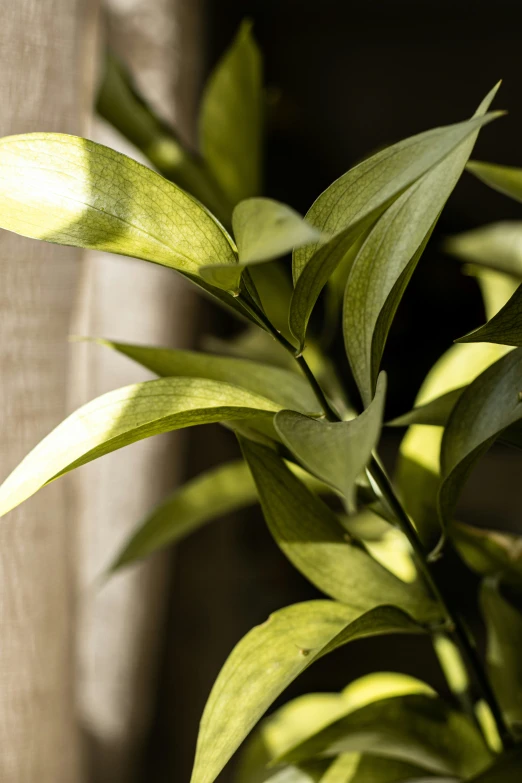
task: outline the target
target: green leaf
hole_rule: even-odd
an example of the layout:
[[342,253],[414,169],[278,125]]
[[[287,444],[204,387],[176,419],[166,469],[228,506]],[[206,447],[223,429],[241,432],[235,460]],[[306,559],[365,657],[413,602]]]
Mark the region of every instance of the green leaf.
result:
[[227,383],[191,378],[167,378],[140,383],[107,393],[83,406],[66,419],[34,448],[4,482],[0,488],[0,517],[24,501],[47,483],[76,468],[106,454],[147,437],[186,427],[225,420],[257,417],[261,415],[271,416],[281,408],[277,403]]
[[285,204],[266,198],[251,198],[241,202],[235,207],[233,215],[233,230],[238,250],[240,263],[247,264],[271,260],[285,255],[296,247],[319,241],[322,234],[294,210]]
[[[254,264],[249,269],[249,273],[252,277],[260,298],[263,309],[272,325],[282,333],[289,342],[293,341],[288,324],[288,316],[290,303],[293,291],[290,275],[284,267],[284,262],[278,261],[273,261],[262,264]],[[293,364],[296,364],[286,351],[282,349]],[[272,345],[282,348],[279,344],[272,341]]]
[[[307,325],[313,308],[322,289],[352,244],[384,211],[404,190],[446,157],[469,137],[477,133],[480,127],[496,117],[498,113],[470,119],[463,123],[435,129],[400,142],[367,159],[341,177],[322,193],[305,216],[308,222],[333,238],[321,247],[313,245],[294,252],[293,271],[295,288],[290,313],[290,328],[300,345],[304,347]],[[482,104],[487,108],[496,91],[495,87]]]
[[262,63],[259,51],[252,34],[252,24],[247,21],[242,23],[233,42],[213,71],[206,85],[203,96],[200,115],[200,141],[202,154],[209,168],[233,206],[243,199],[259,195],[261,188],[262,122]]
[[475,527],[454,520],[450,525],[449,530],[450,535],[460,555],[470,569],[482,575],[501,578],[503,582],[522,589],[522,537],[499,531]]
[[199,352],[146,346],[109,341],[104,339],[95,339],[95,342],[113,349],[127,356],[158,375],[164,377],[177,377],[181,376],[196,377],[225,382],[240,386],[250,391],[296,409],[313,413],[320,413],[321,409],[315,395],[303,376],[283,369],[245,359],[226,356],[220,356]]
[[288,685],[317,659],[351,640],[389,633],[422,632],[422,628],[404,613],[392,607],[381,607],[365,613],[356,608],[331,601],[312,601],[287,607],[274,613],[264,624],[253,629],[242,639],[232,652],[217,678],[204,711],[200,727],[192,783],[213,783],[219,773],[262,715]]
[[467,170],[493,189],[518,201],[522,201],[522,169],[514,167],[488,163],[473,160],[468,163]]
[[522,276],[522,221],[505,221],[478,228],[453,236],[446,240],[444,248],[447,252],[462,260],[494,269],[514,276],[520,280]]
[[496,760],[494,764],[485,771],[470,780],[469,783],[520,783],[520,774],[522,767],[522,748],[516,748],[514,751],[504,754]]
[[242,449],[255,481],[266,522],[277,544],[295,567],[323,592],[363,611],[384,604],[396,605],[420,622],[440,620],[440,611],[421,586],[416,590],[395,577],[376,562],[345,534],[334,513],[295,476],[290,472],[281,458],[270,449],[246,440],[240,440]]
[[[290,252],[293,248],[318,241],[321,236],[320,232],[309,224],[296,212],[286,205],[268,198],[251,198],[240,202],[234,209],[232,220],[234,234],[239,252],[239,268],[243,270],[250,265],[273,260]],[[237,272],[238,264],[234,261],[227,264],[215,264],[202,268],[201,273],[211,282],[224,289],[232,289]]]
[[386,376],[382,373],[375,397],[365,411],[353,420],[333,423],[322,420],[315,420],[290,410],[281,411],[274,420],[275,427],[283,442],[307,470],[335,488],[346,499],[350,506],[354,506],[355,481],[368,463],[379,438],[382,424],[386,387]]
[[403,783],[407,781],[411,783],[459,783],[456,779],[444,779],[431,777],[422,781],[415,776],[424,774],[422,769],[404,762],[376,756],[364,756],[360,754],[351,753],[340,755],[333,761],[319,783]]
[[446,775],[469,776],[482,770],[491,760],[491,755],[478,731],[465,715],[450,708],[439,698],[422,694],[392,697],[364,706],[337,720],[314,736],[284,754],[281,760],[290,763],[298,763],[309,758],[335,756],[341,753],[358,752],[401,760],[431,772]]
[[[345,290],[343,324],[346,352],[365,406],[372,399],[386,340],[398,305],[442,210],[462,173],[478,134],[477,128],[474,133],[406,190],[387,210],[370,233],[354,262]],[[495,93],[488,95],[476,113],[483,116]]]
[[[107,251],[143,259],[198,276],[201,267],[216,263],[235,263],[236,258],[233,243],[215,218],[195,199],[145,166],[111,149],[79,137],[50,133],[37,133],[0,139],[0,227],[23,235],[56,243]],[[239,285],[238,270],[235,289]]]
[[480,593],[481,607],[487,629],[487,646],[486,655],[489,676],[503,712],[506,721],[518,738],[522,739],[522,614],[500,594],[497,582],[493,579],[486,579],[482,584]]
[[446,523],[451,519],[461,490],[475,463],[486,451],[502,431],[522,417],[522,405],[520,395],[522,387],[522,349],[514,349],[486,370],[467,387],[458,400],[451,414],[444,432],[441,447],[441,462],[442,482],[439,494],[439,506],[442,522]]
[[417,406],[407,413],[387,423],[387,426],[409,426],[413,424],[429,425],[434,426],[445,426],[449,416],[459,398],[466,387],[462,387],[450,391],[438,397],[423,405]]
[[473,331],[456,341],[460,343],[486,342],[514,346],[522,346],[522,286],[519,286],[513,295],[500,311],[489,321],[484,325]]

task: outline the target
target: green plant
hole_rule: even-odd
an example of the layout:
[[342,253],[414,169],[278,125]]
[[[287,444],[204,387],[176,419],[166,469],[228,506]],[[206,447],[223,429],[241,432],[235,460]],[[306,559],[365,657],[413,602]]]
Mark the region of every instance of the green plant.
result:
[[[453,239],[448,249],[472,260],[491,316],[512,293],[514,298],[487,325],[452,347],[430,371],[414,409],[389,425],[407,426],[393,483],[377,456],[387,383],[379,365],[394,314],[445,203],[466,166],[486,182],[519,199],[522,189],[522,171],[468,162],[478,131],[500,114],[488,112],[496,87],[469,120],[423,133],[385,149],[351,169],[319,196],[304,219],[287,206],[260,196],[261,61],[246,25],[206,87],[202,113],[203,157],[193,157],[136,96],[118,65],[111,63],[99,106],[108,113],[110,89],[122,104],[112,117],[167,177],[184,185],[188,192],[119,153],[83,139],[55,134],[33,134],[0,139],[0,224],[5,229],[48,241],[121,253],[170,267],[191,280],[250,324],[242,337],[213,354],[98,341],[151,369],[159,378],[103,395],[70,416],[25,458],[0,488],[0,514],[4,514],[54,479],[100,456],[156,433],[217,421],[235,431],[244,457],[199,476],[179,489],[142,524],[113,565],[116,569],[176,540],[225,511],[259,501],[273,537],[290,561],[329,598],[283,607],[238,643],[219,675],[203,715],[192,783],[211,783],[287,684],[320,657],[354,639],[393,633],[430,635],[454,698],[448,703],[418,679],[381,672],[354,682],[339,694],[311,694],[291,702],[259,724],[243,750],[238,770],[238,783],[261,781],[385,782],[423,780],[513,783],[520,778],[522,713],[522,546],[516,537],[463,525],[454,518],[458,497],[474,464],[497,438],[520,447],[522,365],[519,282],[522,278],[521,258],[494,269],[497,258],[468,236]],[[445,555],[457,549],[462,565],[481,575],[480,600],[489,639],[485,659],[478,651],[456,597],[444,579]],[[309,322],[314,306],[326,286],[329,327],[342,325],[348,361],[362,399],[362,413],[347,395]],[[293,285],[274,261],[292,250]],[[233,229],[233,238],[202,201]]]

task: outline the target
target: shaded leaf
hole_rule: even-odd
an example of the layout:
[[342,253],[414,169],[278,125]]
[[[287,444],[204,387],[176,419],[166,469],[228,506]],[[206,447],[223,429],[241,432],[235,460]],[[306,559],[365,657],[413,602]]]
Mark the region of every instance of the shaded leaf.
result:
[[518,201],[522,201],[522,169],[514,167],[488,163],[473,160],[468,163],[467,170],[493,189]]
[[351,640],[389,633],[422,632],[422,628],[401,611],[392,607],[380,607],[364,614],[356,608],[331,601],[312,601],[291,606],[274,613],[266,623],[251,630],[239,643],[232,652],[217,678],[206,706],[200,726],[192,783],[212,783],[235,751],[262,715],[286,687],[317,659]]
[[484,576],[499,577],[503,581],[516,587],[522,587],[522,537],[504,532],[475,527],[461,522],[454,521],[450,523],[449,532],[454,543],[460,555],[470,569]]
[[[38,133],[0,139],[0,226],[23,235],[56,243],[107,251],[150,261],[197,276],[201,267],[216,263],[236,263],[234,247],[225,231],[216,220],[200,203],[173,184],[151,170],[122,154],[96,143],[78,137],[51,133]],[[235,289],[240,284],[238,270]]]
[[261,445],[241,439],[242,450],[256,483],[263,512],[268,526],[278,545],[294,566],[316,586],[330,596],[365,611],[385,603],[394,605],[407,612],[420,621],[435,621],[441,617],[439,609],[420,586],[418,590],[412,589],[379,565],[360,547],[348,540],[334,513],[295,476],[288,470],[283,461],[275,452]]
[[[250,267],[249,272],[254,281],[261,301],[262,307],[269,320],[285,337],[289,342],[294,341],[288,326],[288,315],[293,289],[289,272],[284,266],[284,262],[278,261],[274,261],[263,264],[255,264]],[[296,364],[286,351],[285,351],[292,364]],[[281,346],[272,340],[273,345]]]
[[487,643],[486,656],[489,676],[506,720],[517,737],[522,739],[522,614],[500,594],[497,582],[493,579],[487,579],[482,583],[480,595],[481,607],[487,630]]
[[387,423],[387,426],[408,426],[415,424],[438,426],[445,426],[449,416],[459,398],[466,387],[461,387],[450,391],[440,396],[423,405],[417,406],[407,413]]
[[390,698],[364,706],[339,719],[308,740],[293,748],[283,756],[282,760],[293,764],[312,757],[336,756],[341,753],[359,752],[401,760],[416,765],[425,770],[444,775],[469,776],[480,771],[490,762],[492,757],[476,728],[465,715],[450,708],[440,698],[419,694]]
[[226,356],[220,356],[192,351],[145,346],[111,341],[103,339],[95,339],[97,343],[113,349],[127,356],[158,375],[164,377],[184,376],[205,378],[234,384],[290,407],[309,412],[320,413],[321,408],[311,388],[303,376],[286,370],[249,360]]
[[140,383],[107,393],[83,406],[67,418],[31,451],[0,487],[0,516],[21,503],[50,481],[78,467],[106,454],[142,439],[161,433],[200,424],[265,415],[270,416],[281,407],[276,403],[240,388],[226,383],[194,378],[167,378]]
[[522,286],[520,286],[509,300],[499,312],[489,321],[484,325],[456,341],[460,343],[487,342],[513,346],[522,346]]
[[[446,157],[484,124],[499,115],[492,114],[484,117],[475,117],[463,123],[435,129],[400,142],[363,161],[332,184],[319,197],[305,216],[307,221],[324,233],[332,235],[332,239],[321,247],[309,246],[294,252],[293,271],[295,288],[290,311],[290,327],[300,346],[304,346],[308,321],[321,290],[352,244],[404,190]],[[486,98],[482,105],[488,105],[496,91],[496,87]]]
[[[387,210],[378,221],[363,245],[352,267],[345,291],[343,315],[343,329],[348,359],[365,405],[372,399],[386,340],[398,305],[442,210],[463,171],[478,134],[478,127],[474,133],[406,190]],[[495,93],[495,89],[483,102],[477,111],[477,115],[484,115]]]
[[442,522],[448,522],[451,518],[461,490],[475,463],[486,451],[502,431],[522,417],[522,405],[519,393],[522,388],[522,349],[517,349],[507,354],[486,370],[467,387],[458,400],[451,414],[444,432],[441,447],[441,464],[442,482],[439,494],[439,506]]
[[368,408],[356,418],[345,422],[330,422],[323,420],[315,420],[292,411],[281,411],[274,420],[275,426],[283,442],[307,470],[335,488],[348,502],[350,506],[354,506],[355,481],[371,459],[372,450],[376,447],[381,430],[386,390],[386,375],[382,373],[375,396]]
[[[339,755],[331,764],[321,779],[320,783],[405,783],[423,783],[417,776],[423,774],[423,770],[410,764],[392,759],[379,758],[378,756],[364,756],[354,753]],[[459,783],[454,779],[450,780],[430,777],[429,779],[424,778],[424,783]]]
[[475,229],[447,238],[443,248],[449,253],[464,261],[482,265],[515,276],[520,280],[522,276],[522,221],[504,221]]
[[258,195],[260,191],[262,128],[262,63],[260,53],[252,34],[252,24],[247,21],[241,24],[234,41],[218,63],[207,82],[203,95],[200,114],[200,143],[203,156],[209,168],[233,206],[243,199]]
[[494,764],[485,771],[470,780],[469,783],[519,783],[522,766],[522,748],[518,748],[511,752],[504,754],[496,760]]

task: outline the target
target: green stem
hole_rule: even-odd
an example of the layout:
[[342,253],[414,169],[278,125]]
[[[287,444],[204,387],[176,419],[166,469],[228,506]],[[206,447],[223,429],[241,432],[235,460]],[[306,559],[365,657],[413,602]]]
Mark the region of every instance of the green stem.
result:
[[[498,731],[505,748],[514,747],[514,740],[506,724],[501,710],[483,666],[475,644],[458,613],[452,610],[450,601],[446,595],[443,587],[439,584],[434,568],[411,520],[397,496],[390,480],[383,468],[377,456],[373,456],[368,467],[368,474],[399,524],[400,528],[408,540],[425,579],[434,596],[443,608],[448,626],[448,635],[453,638],[468,669],[473,675],[482,697],[489,705],[492,714],[496,722]],[[331,421],[340,421],[339,417],[331,407],[321,387],[303,356],[296,353],[295,347],[290,343],[275,329],[266,316],[254,306],[256,317],[282,346],[293,355],[314,391],[324,411],[326,418]],[[469,701],[466,696],[467,707],[469,712]]]

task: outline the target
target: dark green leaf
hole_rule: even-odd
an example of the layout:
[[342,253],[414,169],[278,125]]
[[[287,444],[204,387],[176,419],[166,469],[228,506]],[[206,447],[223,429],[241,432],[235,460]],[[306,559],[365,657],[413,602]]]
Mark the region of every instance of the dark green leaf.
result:
[[106,454],[147,437],[193,425],[264,415],[271,416],[282,407],[276,403],[231,384],[195,378],[166,378],[132,385],[107,393],[80,408],[66,419],[31,451],[0,487],[0,516],[21,503],[50,481],[78,467]]
[[[148,168],[113,150],[82,138],[62,134],[41,133],[0,139],[0,226],[23,235],[56,243],[107,251],[143,259],[195,275],[206,265],[218,263],[235,263],[236,258],[233,244],[225,231],[208,211],[192,197]],[[238,270],[232,290],[238,288],[240,271]]]
[[522,169],[514,167],[488,163],[473,160],[468,163],[467,170],[469,171],[490,187],[518,201],[522,201]]
[[243,638],[232,652],[217,678],[206,706],[200,726],[192,783],[212,783],[235,751],[262,715],[286,687],[317,659],[351,640],[389,633],[422,632],[422,628],[401,611],[392,607],[381,607],[365,613],[353,607],[330,601],[312,601],[291,606],[276,612],[264,624],[253,629]]
[[273,450],[242,439],[241,444],[244,455],[254,477],[264,515],[270,530],[280,548],[297,569],[322,591],[338,600],[364,611],[383,604],[390,604],[400,608],[421,622],[440,620],[440,611],[420,585],[417,590],[398,579],[372,559],[366,552],[347,537],[333,512],[296,477],[290,472],[281,458]]
[[475,527],[460,522],[452,521],[449,527],[449,533],[459,553],[468,566],[474,571],[485,576],[498,577],[507,583],[515,586],[522,587],[522,537],[499,531]]
[[477,776],[472,778],[468,783],[520,783],[520,777],[522,769],[522,749],[518,748],[511,752],[503,755],[491,766],[485,771]]
[[444,432],[441,448],[441,461],[442,483],[439,494],[439,507],[442,521],[447,523],[451,519],[462,487],[479,457],[483,455],[502,431],[522,417],[522,404],[520,394],[522,387],[522,349],[516,349],[507,354],[486,370],[467,387],[458,400],[451,414]]
[[335,423],[322,420],[315,420],[292,411],[281,411],[273,422],[282,440],[307,470],[335,488],[353,508],[354,502],[355,481],[370,460],[372,451],[376,446],[381,431],[386,389],[386,378],[383,372],[379,380],[375,397],[365,411],[353,420]]
[[489,676],[507,722],[519,739],[522,739],[522,614],[501,595],[496,580],[487,578],[481,585],[481,606],[487,629],[487,647],[486,654]]
[[321,409],[315,395],[303,376],[286,370],[244,359],[227,356],[220,356],[198,352],[129,344],[100,339],[96,339],[97,343],[111,348],[127,356],[161,377],[196,377],[231,383],[295,409],[319,414]]
[[444,775],[469,776],[482,770],[491,760],[491,755],[478,731],[465,715],[450,708],[437,697],[418,694],[390,698],[364,706],[337,720],[314,736],[284,754],[281,760],[290,763],[297,763],[313,757],[336,756],[341,753],[359,752],[401,760],[418,766],[428,771]]
[[209,168],[232,205],[246,198],[259,195],[260,191],[262,128],[262,66],[261,57],[251,31],[251,22],[242,22],[235,39],[215,68],[208,81],[203,94],[200,118],[200,137],[203,156]]
[[489,321],[486,324],[461,338],[457,342],[462,343],[483,342],[494,343],[513,346],[522,346],[522,286],[519,286],[513,295],[500,311]]

